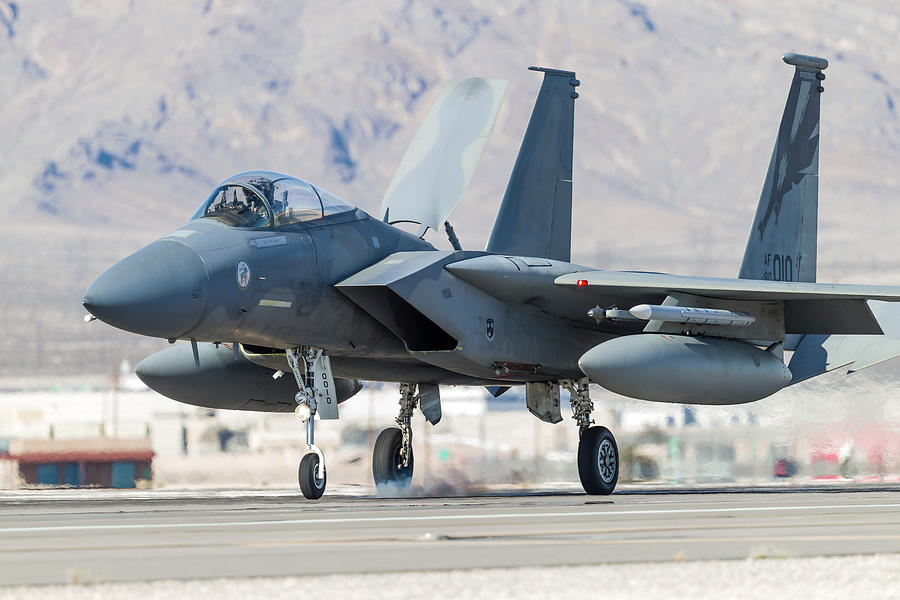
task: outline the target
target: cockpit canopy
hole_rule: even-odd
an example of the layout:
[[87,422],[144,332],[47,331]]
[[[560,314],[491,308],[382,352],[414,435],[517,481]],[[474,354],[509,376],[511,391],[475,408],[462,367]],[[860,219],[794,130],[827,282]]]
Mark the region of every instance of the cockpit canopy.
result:
[[226,180],[213,190],[192,218],[211,218],[231,227],[260,228],[279,226],[321,219],[327,216],[354,210],[354,206],[328,192],[305,181],[280,173],[264,171],[251,171],[238,174]]

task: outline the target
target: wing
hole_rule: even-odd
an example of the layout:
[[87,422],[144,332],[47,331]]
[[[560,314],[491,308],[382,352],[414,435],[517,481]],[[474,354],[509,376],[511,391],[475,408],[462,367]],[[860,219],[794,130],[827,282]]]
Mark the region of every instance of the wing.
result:
[[[784,333],[823,334],[883,334],[882,329],[866,300],[900,301],[900,286],[883,286],[766,281],[719,278],[691,277],[652,273],[585,271],[560,276],[554,281],[557,285],[579,289],[588,297],[597,299],[599,305],[604,306],[603,301],[618,297],[635,298],[645,295],[650,298],[670,298],[679,295],[715,301],[713,308],[745,307],[756,303],[779,304],[783,307]],[[618,308],[630,309],[624,304]]]
[[784,301],[869,299],[893,302],[900,301],[900,286],[888,286],[770,281],[756,280],[682,276],[656,273],[600,271],[580,271],[558,277],[555,281],[556,285],[581,287],[589,291],[631,292],[638,291],[658,295],[673,292],[681,292],[717,298],[737,300],[780,300]]
[[[589,325],[588,310],[596,306],[627,310],[639,304],[674,304],[755,312],[765,307],[775,307],[783,320],[783,329],[772,338],[764,336],[756,339],[780,339],[786,333],[815,334],[883,334],[882,329],[866,300],[900,301],[900,286],[880,286],[768,281],[678,276],[658,273],[595,271],[560,261],[522,257],[485,255],[448,264],[445,268],[464,281],[510,304]],[[604,329],[612,333],[634,331],[635,325],[610,323]],[[737,331],[722,330],[724,337],[738,337]],[[744,335],[757,335],[752,328],[743,330]],[[761,322],[768,319],[760,314]]]

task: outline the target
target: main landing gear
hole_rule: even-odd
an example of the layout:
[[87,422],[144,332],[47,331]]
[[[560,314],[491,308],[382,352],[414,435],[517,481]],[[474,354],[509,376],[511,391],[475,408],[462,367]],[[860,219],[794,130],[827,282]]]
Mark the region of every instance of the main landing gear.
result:
[[589,396],[588,378],[575,380],[561,380],[560,384],[570,392],[573,417],[578,425],[580,438],[578,447],[577,458],[578,473],[585,492],[592,495],[609,495],[615,489],[619,473],[619,454],[614,436],[606,427],[594,426],[591,417],[593,406]]
[[306,447],[308,452],[301,460],[298,471],[299,486],[305,498],[313,500],[321,498],[325,490],[326,484],[325,456],[314,442],[315,417],[318,412],[322,418],[337,418],[337,403],[334,394],[334,384],[329,361],[322,350],[307,348],[294,348],[286,351],[286,356],[299,388],[295,398],[297,405],[295,413],[306,426]]
[[392,488],[398,491],[408,489],[412,478],[414,463],[412,440],[411,418],[419,402],[415,384],[401,384],[400,412],[396,420],[397,426],[384,429],[376,439],[373,454],[373,474],[376,486],[380,490]]

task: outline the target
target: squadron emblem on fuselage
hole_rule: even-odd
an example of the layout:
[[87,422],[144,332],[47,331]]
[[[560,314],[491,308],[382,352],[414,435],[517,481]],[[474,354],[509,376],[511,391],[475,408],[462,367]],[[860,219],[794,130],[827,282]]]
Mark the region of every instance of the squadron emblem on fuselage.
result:
[[236,266],[236,281],[241,290],[245,290],[249,285],[251,277],[251,273],[249,265],[244,261],[240,260]]

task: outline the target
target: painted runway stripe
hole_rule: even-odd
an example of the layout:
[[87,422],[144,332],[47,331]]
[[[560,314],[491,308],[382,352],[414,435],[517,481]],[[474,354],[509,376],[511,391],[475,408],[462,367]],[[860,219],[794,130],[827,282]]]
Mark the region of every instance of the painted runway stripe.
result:
[[187,523],[101,524],[11,527],[0,528],[0,534],[24,532],[87,531],[155,529],[203,528],[262,526],[370,523],[450,521],[544,518],[548,519],[582,517],[611,517],[649,515],[737,513],[760,512],[829,510],[900,508],[900,503],[886,504],[820,505],[679,509],[655,509],[561,512],[536,512],[514,513],[430,515],[408,516],[308,518],[259,521],[228,521]]

